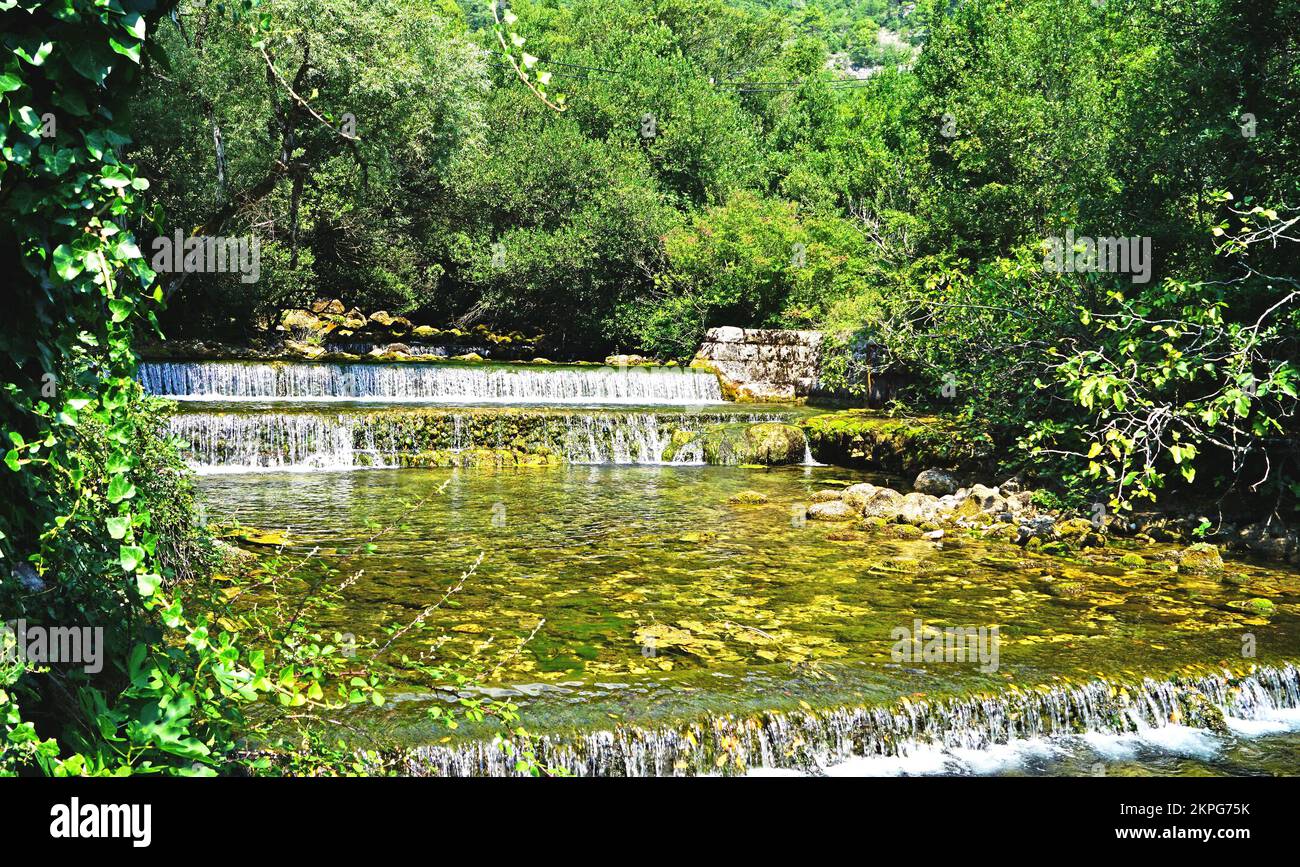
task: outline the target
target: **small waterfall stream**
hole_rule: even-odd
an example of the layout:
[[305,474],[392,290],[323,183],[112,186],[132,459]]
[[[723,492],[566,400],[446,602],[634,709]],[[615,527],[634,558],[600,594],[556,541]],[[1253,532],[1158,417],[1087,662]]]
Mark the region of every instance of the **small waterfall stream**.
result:
[[[171,433],[181,441],[191,465],[203,473],[455,465],[460,454],[484,448],[528,456],[529,461],[599,464],[662,464],[674,434],[724,422],[788,421],[790,412],[719,413],[708,408],[723,402],[718,380],[713,374],[680,368],[422,363],[350,363],[215,361],[161,361],[141,363],[139,377],[148,392],[183,402],[183,409],[171,416]],[[701,444],[689,443],[667,462],[682,464],[703,463]],[[483,460],[492,456],[466,455],[466,460]]]
[[[472,448],[513,449],[532,454],[550,454],[572,464],[661,464],[673,433],[727,421],[763,422],[784,420],[789,416],[780,412],[735,414],[646,411],[626,412],[592,411],[551,412],[510,410],[480,412],[439,409],[329,412],[178,412],[170,420],[170,432],[179,439],[190,464],[202,472],[242,472],[262,470],[300,470],[421,465],[438,453],[455,454]],[[672,464],[696,464],[704,462],[700,444],[690,443],[673,456]]]
[[[562,767],[577,776],[676,776],[724,773],[760,767],[819,773],[838,764],[862,758],[906,756],[920,750],[982,750],[1019,741],[1085,735],[1133,735],[1177,724],[1209,730],[1222,729],[1225,720],[1260,721],[1300,708],[1300,672],[1293,665],[1260,668],[1248,676],[1214,675],[1126,684],[1101,679],[1079,686],[1009,691],[1001,695],[904,703],[891,707],[845,707],[823,711],[773,711],[747,717],[719,715],[674,727],[647,728],[628,726],[565,736],[548,735],[533,739],[539,761],[550,768]],[[515,776],[515,757],[496,742],[477,741],[458,745],[431,745],[414,748],[407,756],[406,771],[415,776]]]
[[179,400],[264,401],[358,401],[484,404],[564,404],[697,405],[723,402],[719,384],[715,375],[682,368],[632,368],[424,363],[265,363],[230,361],[148,362],[140,364],[139,377],[147,392]]

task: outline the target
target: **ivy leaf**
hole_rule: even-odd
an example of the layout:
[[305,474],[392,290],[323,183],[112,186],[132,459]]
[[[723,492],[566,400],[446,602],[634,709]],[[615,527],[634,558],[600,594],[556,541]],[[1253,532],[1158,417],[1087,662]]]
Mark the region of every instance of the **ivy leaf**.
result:
[[13,53],[26,62],[34,66],[38,66],[42,65],[53,49],[53,42],[42,42],[32,47],[25,47],[21,45],[13,48]]
[[136,490],[125,475],[116,475],[110,482],[108,489],[108,498],[111,503],[117,503],[135,496]]
[[140,63],[141,43],[137,42],[130,44],[124,44],[113,37],[109,37],[109,42],[110,46],[114,51],[127,57],[136,63]]
[[144,40],[146,36],[147,25],[140,13],[134,11],[127,14],[123,20],[123,24],[126,30],[139,40]]
[[123,516],[114,516],[106,519],[107,526],[110,536],[113,540],[120,540],[124,538],[130,526],[130,521],[129,517]]
[[145,550],[139,546],[127,545],[122,545],[119,550],[119,561],[124,571],[131,572],[135,571],[144,561],[146,554]]
[[54,249],[52,260],[56,274],[64,280],[71,280],[81,273],[83,269],[81,261],[67,244],[61,244]]
[[162,579],[161,575],[154,573],[139,573],[137,576],[137,586],[141,595],[147,598],[153,596],[159,587]]

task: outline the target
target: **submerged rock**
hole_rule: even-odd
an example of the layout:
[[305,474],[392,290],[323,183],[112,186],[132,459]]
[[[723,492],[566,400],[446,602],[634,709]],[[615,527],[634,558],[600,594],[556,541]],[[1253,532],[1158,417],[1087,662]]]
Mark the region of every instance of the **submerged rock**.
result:
[[843,499],[844,492],[833,489],[822,489],[814,493],[811,498],[811,502],[816,503],[833,501]]
[[1245,606],[1248,610],[1259,615],[1268,616],[1272,615],[1276,609],[1274,604],[1271,600],[1263,598],[1253,598],[1246,601]]
[[751,490],[744,490],[731,495],[726,502],[733,504],[748,505],[766,504],[770,499],[763,493]]

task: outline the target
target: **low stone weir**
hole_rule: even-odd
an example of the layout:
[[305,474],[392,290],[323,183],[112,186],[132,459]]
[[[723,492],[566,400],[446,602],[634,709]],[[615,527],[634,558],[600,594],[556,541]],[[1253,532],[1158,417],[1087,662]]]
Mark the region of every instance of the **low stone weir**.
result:
[[715,375],[687,369],[638,367],[620,368],[598,366],[584,367],[434,363],[268,363],[229,361],[196,361],[192,362],[147,362],[140,364],[139,377],[147,392],[180,400],[252,400],[317,401],[374,400],[388,403],[407,402],[481,404],[600,404],[693,406],[722,402],[723,396]]
[[[933,702],[907,702],[891,707],[846,707],[822,711],[771,712],[752,717],[715,716],[676,727],[646,728],[627,726],[566,736],[546,735],[533,739],[540,764],[582,776],[681,776],[735,772],[758,767],[816,772],[861,757],[902,757],[923,749],[986,749],[1015,741],[1076,735],[1122,735],[1150,731],[1176,724],[1223,732],[1226,720],[1263,720],[1300,707],[1300,671],[1290,664],[1279,667],[1262,667],[1247,675],[1215,674],[1128,684],[1101,679],[1079,686],[1063,686]],[[477,741],[465,744],[421,746],[407,753],[406,772],[415,776],[514,776],[517,757],[493,742]]]
[[662,411],[590,411],[395,409],[390,410],[331,412],[306,411],[284,412],[177,412],[170,420],[170,432],[179,439],[190,464],[200,471],[243,472],[261,470],[342,469],[360,467],[437,466],[500,462],[535,463],[558,462],[604,464],[704,463],[705,454],[699,446],[671,450],[674,435],[703,430],[712,425],[785,421],[789,412],[735,413]]

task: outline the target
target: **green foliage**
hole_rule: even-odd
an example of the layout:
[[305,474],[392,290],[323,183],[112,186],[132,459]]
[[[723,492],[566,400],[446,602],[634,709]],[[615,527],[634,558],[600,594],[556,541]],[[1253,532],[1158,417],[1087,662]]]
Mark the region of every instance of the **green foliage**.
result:
[[[119,775],[136,773],[209,775],[240,763],[255,771],[270,771],[270,762],[237,753],[241,738],[265,736],[288,717],[272,714],[250,723],[243,709],[259,700],[301,715],[383,700],[383,675],[357,675],[342,649],[313,630],[311,612],[328,603],[337,586],[311,584],[284,616],[250,617],[236,605],[243,591],[222,584],[209,573],[219,558],[196,513],[188,477],[173,445],[164,439],[159,401],[145,399],[136,381],[131,329],[154,320],[163,295],[130,230],[145,217],[141,191],[149,186],[120,155],[129,141],[121,118],[150,35],[163,11],[151,3],[10,2],[4,3],[4,115],[0,247],[12,260],[16,302],[0,331],[0,413],[7,449],[0,475],[0,610],[5,621],[23,619],[29,627],[102,629],[101,670],[83,660],[19,660],[0,669],[0,774]],[[227,8],[223,26],[258,52],[273,42],[271,20],[248,2]],[[365,760],[323,750],[309,762],[343,767]],[[50,136],[38,110],[47,99],[57,110]]]
[[[1037,425],[1030,442],[1040,450],[1071,443],[1087,463],[1087,477],[1104,480],[1114,506],[1126,507],[1133,498],[1152,499],[1174,473],[1190,486],[1208,457],[1211,470],[1223,473],[1215,488],[1247,481],[1255,491],[1271,491],[1274,500],[1294,497],[1295,461],[1285,446],[1296,433],[1295,421],[1300,405],[1300,374],[1295,361],[1300,345],[1300,281],[1260,275],[1245,267],[1239,280],[1197,284],[1173,278],[1132,292],[1111,291],[1104,304],[1083,311],[1082,320],[1097,330],[1091,341],[1073,353],[1057,353],[1056,378],[1087,414],[1077,425],[1047,422]],[[1232,221],[1217,229],[1225,257],[1241,260],[1255,245],[1267,242],[1297,243],[1286,234],[1300,219],[1257,206],[1237,212]]]
[[[0,550],[6,570],[0,585],[0,611],[39,626],[85,625],[104,628],[113,669],[95,678],[70,667],[10,672],[4,687],[5,742],[18,748],[0,757],[0,772],[35,766],[53,774],[175,769],[211,754],[221,725],[192,730],[198,698],[175,667],[170,651],[140,641],[149,633],[157,640],[162,619],[186,627],[182,609],[163,592],[165,558],[186,544],[184,527],[158,527],[152,508],[158,488],[146,489],[141,463],[131,331],[135,320],[153,320],[160,295],[129,229],[142,213],[141,193],[149,184],[118,156],[128,139],[121,120],[124,98],[137,72],[147,35],[160,13],[153,3],[10,2],[4,9],[3,181],[7,193],[0,201],[0,228],[15,294],[0,340],[4,382],[0,413],[9,447],[0,476]],[[49,713],[68,722],[56,738],[36,734],[38,724]]]

